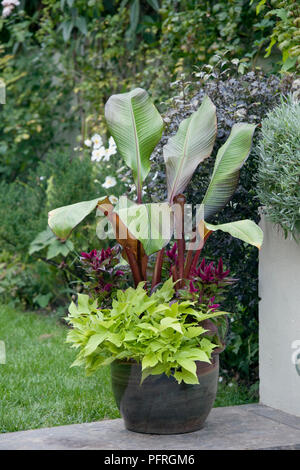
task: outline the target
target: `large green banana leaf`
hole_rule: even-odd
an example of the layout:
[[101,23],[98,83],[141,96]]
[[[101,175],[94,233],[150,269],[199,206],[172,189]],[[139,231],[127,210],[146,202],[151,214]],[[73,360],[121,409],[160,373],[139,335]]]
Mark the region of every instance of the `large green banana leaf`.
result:
[[148,256],[162,249],[171,239],[173,232],[173,227],[172,210],[167,202],[161,203],[137,204],[129,200],[125,197],[121,197],[117,205],[115,206],[114,211],[132,235],[142,243],[145,252]]
[[147,92],[141,88],[137,88],[131,92],[113,95],[108,100],[105,107],[105,115],[109,130],[115,140],[119,151],[126,163],[132,170],[135,183],[139,194],[141,194],[142,183],[146,177],[150,170],[150,155],[161,138],[163,126],[163,121],[159,113],[152,102]]
[[223,224],[215,225],[204,222],[206,229],[213,231],[221,230],[222,231],[228,233],[234,237],[239,239],[247,243],[256,246],[259,250],[263,242],[263,232],[259,226],[254,222],[248,219]]
[[50,212],[49,211],[48,223],[52,231],[63,241],[69,237],[73,229],[82,221],[94,210],[98,207],[101,212],[104,213],[111,224],[116,238],[123,248],[128,247],[137,258],[137,238],[132,235],[127,228],[119,218],[118,214],[114,213],[114,206],[108,197],[104,196],[90,201],[86,201],[58,208]]
[[48,217],[48,223],[51,229],[59,239],[66,240],[69,236],[74,228],[92,212],[97,206],[99,202],[103,203],[106,201],[109,203],[107,196],[105,196],[89,201],[85,201],[70,205],[66,206],[60,207],[49,212]]
[[164,158],[166,166],[168,193],[168,199],[171,204],[175,196],[183,192],[190,180],[195,170],[199,164],[211,154],[215,140],[217,128],[216,108],[207,95],[198,110],[187,119],[181,122],[177,134],[169,139],[163,150]]
[[141,242],[147,255],[149,255],[159,250],[168,243],[173,233],[172,215],[171,214],[172,210],[168,203],[136,204],[125,197],[121,198],[116,206],[113,206],[108,197],[104,196],[90,201],[86,201],[58,208],[50,212],[48,222],[51,229],[57,237],[64,241],[68,238],[74,228],[90,214],[97,206],[105,214],[112,224],[116,238],[122,246],[130,248],[134,255],[137,256],[137,239]]
[[243,123],[233,125],[230,135],[225,143],[219,150],[217,154],[213,172],[210,183],[203,200],[205,219],[209,218],[225,206],[235,192],[238,182],[240,169],[249,155],[251,147],[253,134],[255,129],[255,125]]

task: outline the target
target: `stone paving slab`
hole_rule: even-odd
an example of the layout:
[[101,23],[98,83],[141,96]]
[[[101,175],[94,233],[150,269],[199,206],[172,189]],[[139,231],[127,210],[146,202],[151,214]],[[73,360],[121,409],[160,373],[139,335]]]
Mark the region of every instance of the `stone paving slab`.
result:
[[282,412],[259,404],[214,408],[208,418],[206,424],[202,430],[191,433],[167,436],[140,434],[125,430],[122,419],[106,420],[98,422],[79,424],[3,434],[0,435],[0,450],[19,450],[23,449],[42,450],[78,450],[91,449],[114,450],[202,450],[217,449],[221,450],[272,449],[300,449],[300,418]]

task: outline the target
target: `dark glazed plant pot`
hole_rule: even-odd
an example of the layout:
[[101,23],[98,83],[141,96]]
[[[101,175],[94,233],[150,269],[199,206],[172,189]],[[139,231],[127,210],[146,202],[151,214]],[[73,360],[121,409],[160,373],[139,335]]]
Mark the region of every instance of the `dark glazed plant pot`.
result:
[[212,358],[212,363],[197,362],[197,373],[200,384],[190,385],[184,383],[178,384],[173,377],[168,377],[164,374],[147,377],[141,386],[141,365],[134,362],[126,362],[116,361],[111,365],[112,387],[116,402],[125,423],[125,427],[129,430],[142,433],[161,434],[172,434],[192,432],[201,429],[214,404],[218,385],[219,367],[219,357],[216,353]]

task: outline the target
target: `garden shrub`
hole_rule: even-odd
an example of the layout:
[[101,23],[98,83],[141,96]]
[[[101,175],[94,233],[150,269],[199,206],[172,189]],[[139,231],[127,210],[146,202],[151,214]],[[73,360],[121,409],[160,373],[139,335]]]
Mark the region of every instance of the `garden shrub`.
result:
[[[26,182],[18,180],[11,183],[1,182],[0,187],[0,215],[1,219],[0,234],[0,249],[3,253],[1,259],[2,263],[0,278],[0,295],[17,299],[22,303],[27,305],[34,305],[34,299],[39,295],[52,294],[49,298],[56,302],[61,302],[66,292],[74,291],[76,284],[74,284],[80,271],[75,260],[78,252],[101,245],[95,234],[96,223],[95,218],[91,216],[84,225],[83,230],[72,235],[73,250],[65,264],[69,252],[64,256],[59,253],[51,259],[47,259],[47,244],[44,250],[29,252],[29,246],[38,234],[47,228],[47,219],[48,211],[56,207],[74,203],[80,200],[88,200],[94,198],[96,194],[103,194],[106,190],[101,186],[107,174],[114,174],[118,164],[118,159],[111,158],[111,162],[100,164],[92,162],[89,150],[80,156],[73,156],[68,152],[52,152],[48,154],[46,160],[40,162],[35,171],[31,171]],[[117,191],[116,195],[123,190],[122,182],[107,192]]]
[[262,122],[261,134],[261,138],[257,149],[259,157],[258,188],[258,195],[261,203],[268,218],[275,224],[279,225],[283,230],[286,237],[289,233],[293,235],[295,239],[299,239],[300,227],[300,103],[295,101],[290,96],[289,99],[282,101],[280,105],[270,112]]
[[[62,147],[67,142],[74,144],[77,137],[81,144],[88,135],[95,132],[106,132],[103,111],[104,104],[110,95],[137,86],[149,89],[157,104],[170,95],[169,82],[177,79],[181,73],[191,73],[195,67],[214,59],[216,53],[228,52],[229,56],[256,60],[263,45],[270,42],[269,38],[279,16],[257,23],[256,9],[257,1],[250,4],[249,0],[179,1],[162,0],[158,1],[137,0],[125,2],[87,2],[80,0],[70,2],[57,0],[25,1],[6,18],[0,18],[0,73],[6,84],[7,100],[1,111],[0,133],[6,137],[0,145],[1,166],[0,173],[7,181],[22,178],[52,149]],[[288,28],[289,35],[293,34],[293,29]]]
[[0,296],[1,302],[15,306],[20,306],[27,309],[34,309],[38,308],[43,309],[48,309],[48,311],[53,312],[53,308],[58,309],[65,301],[66,297],[73,292],[66,281],[63,270],[58,269],[55,265],[46,263],[40,259],[34,259],[30,261],[24,261],[21,255],[13,255],[7,252],[2,252],[0,258]]
[[[187,197],[195,204],[201,204],[212,170],[216,151],[225,141],[233,124],[242,121],[259,124],[271,109],[278,104],[283,86],[275,75],[267,76],[259,70],[239,74],[234,71],[241,65],[238,61],[224,63],[221,60],[218,67],[205,66],[196,74],[196,78],[189,82],[179,81],[174,84],[178,92],[173,101],[173,107],[164,117],[166,128],[161,142],[153,154],[154,164],[147,183],[157,200],[162,200],[165,189],[162,154],[162,148],[169,136],[175,133],[180,122],[191,114],[200,104],[206,93],[215,104],[217,109],[218,133],[212,157],[201,163],[201,171],[196,171],[190,184]],[[227,310],[235,313],[228,337],[228,345],[222,356],[222,365],[224,369],[237,372],[240,376],[248,380],[255,380],[258,375],[258,254],[255,248],[221,234],[209,238],[202,255],[211,261],[223,256],[224,263],[230,267],[232,276],[240,281],[233,285],[224,305]],[[241,171],[239,185],[233,199],[214,220],[214,223],[222,223],[228,220],[251,219],[258,223],[259,219],[258,209],[259,205],[255,190],[258,159],[253,151]],[[257,144],[260,132],[258,127],[254,138],[254,149]],[[245,260],[245,264],[240,262],[241,259]]]
[[[254,26],[262,32],[262,39],[260,43],[256,43],[256,47],[267,46],[265,57],[269,57],[273,47],[276,45],[281,53],[281,59],[279,62],[282,71],[300,72],[300,5],[298,0],[261,0],[256,2],[256,8],[257,14],[265,18]],[[253,0],[250,1],[253,5]]]
[[71,134],[74,128],[74,116],[70,115],[71,101],[70,90],[66,83],[56,78],[57,63],[55,63],[55,54],[47,54],[38,47],[33,39],[31,30],[33,19],[21,14],[19,20],[7,18],[6,28],[3,28],[3,21],[0,17],[0,74],[6,85],[6,103],[1,108],[0,133],[1,137],[0,148],[0,177],[8,181],[13,181],[27,176],[29,171],[36,168],[36,166],[41,159],[45,159],[47,153],[51,150],[62,148],[67,136],[66,133]]
[[207,62],[216,54],[228,52],[234,57],[243,57],[248,50],[250,45],[253,41],[256,33],[252,23],[256,20],[255,8],[243,0],[231,1],[223,0],[209,1],[205,0],[193,1],[189,0],[181,1],[163,0],[162,5],[162,22],[160,42],[161,49],[170,65],[169,69],[173,72],[190,70],[196,65]]
[[[2,223],[0,229],[0,247],[14,254],[21,254],[25,261],[29,246],[36,235],[47,226],[47,214],[51,205],[57,206],[74,202],[79,197],[88,198],[95,193],[95,185],[93,181],[92,162],[87,158],[81,160],[77,158],[71,159],[69,153],[50,153],[45,161],[39,164],[34,172],[32,171],[26,181],[17,180],[11,183],[1,182],[0,187],[0,215]],[[77,178],[80,173],[81,179]],[[7,210],[13,208],[15,210]]]
[[34,187],[20,181],[9,183],[2,181],[0,184],[0,215],[1,219],[0,230],[0,251],[6,251],[12,254],[22,254],[25,259],[29,244],[38,231],[43,229],[46,219],[45,210],[43,214],[43,195],[38,186]]

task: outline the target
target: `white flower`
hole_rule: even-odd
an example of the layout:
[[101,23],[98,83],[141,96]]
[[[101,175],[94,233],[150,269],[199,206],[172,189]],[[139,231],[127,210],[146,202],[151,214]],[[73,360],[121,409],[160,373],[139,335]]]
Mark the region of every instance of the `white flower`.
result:
[[108,161],[110,160],[110,156],[116,153],[117,152],[113,149],[110,148],[106,149],[105,150],[105,154],[104,161]]
[[0,3],[2,3],[3,7],[10,6],[19,6],[20,4],[19,0],[4,0]]
[[109,161],[111,155],[114,155],[117,151],[116,145],[114,140],[111,136],[109,139],[109,147],[106,149],[103,145],[103,143],[101,137],[97,134],[95,134],[90,141],[88,138],[85,142],[86,145],[89,146],[90,142],[93,143],[92,161],[100,161],[103,157],[103,161]]
[[92,161],[95,161],[100,162],[103,156],[104,156],[103,151],[104,147],[101,147],[101,148],[93,150],[91,158]]
[[106,149],[103,147],[100,148],[103,149],[103,161],[108,161],[110,160],[110,156],[116,153],[116,150],[111,148]]
[[40,176],[39,180],[40,179],[42,181],[46,178],[44,176]]
[[94,149],[99,149],[103,144],[103,142],[101,136],[97,134],[94,134],[92,138],[91,139],[92,142],[94,146]]
[[8,6],[4,8],[2,12],[2,17],[5,18],[9,16],[10,16],[11,12],[12,12],[13,8],[12,6]]
[[16,6],[19,6],[20,4],[19,0],[3,0],[1,3],[4,8],[3,7],[2,16],[4,18],[10,16],[10,15]]
[[118,183],[117,182],[115,178],[111,176],[106,176],[105,182],[101,185],[106,189],[110,189],[109,188],[114,186]]
[[228,387],[232,387],[234,384],[232,382],[228,384]]
[[109,147],[107,150],[107,154],[108,152],[109,156],[113,155],[117,153],[117,151],[116,147]]
[[109,199],[112,204],[116,204],[118,202],[118,198],[113,195],[111,195],[110,194]]
[[86,139],[84,142],[84,143],[87,147],[91,147],[92,146],[92,142],[91,139]]
[[116,144],[112,136],[109,138],[109,147],[111,148],[115,148],[116,150]]
[[111,138],[110,136],[109,141],[109,147],[106,149],[104,149],[104,161],[109,161],[110,157],[115,154],[117,153],[117,149],[116,144],[112,136]]
[[219,378],[219,379],[220,384],[223,380],[223,377],[221,375]]

